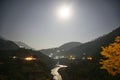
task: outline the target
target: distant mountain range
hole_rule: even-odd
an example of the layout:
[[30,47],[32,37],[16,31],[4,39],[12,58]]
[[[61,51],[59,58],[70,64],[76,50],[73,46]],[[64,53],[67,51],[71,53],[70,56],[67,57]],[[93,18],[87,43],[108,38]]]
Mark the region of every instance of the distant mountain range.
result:
[[70,43],[66,43],[60,46],[59,49],[61,49],[62,51],[62,49],[66,51],[72,49],[74,47],[80,46],[82,43],[78,42],[68,42]]
[[1,36],[0,37],[0,50],[15,50],[19,48],[32,49],[33,49],[33,48],[24,43],[20,41],[12,41],[8,40]]
[[[67,57],[71,54],[73,54],[75,57],[80,58],[83,56],[92,56],[99,55],[99,53],[100,53],[102,49],[101,48],[102,46],[106,46],[113,42],[114,42],[115,37],[119,35],[120,35],[120,27],[118,27],[118,28],[107,34],[95,39],[95,40],[90,41],[85,43],[76,42],[72,42],[66,43],[62,45],[59,47],[47,49],[43,49],[39,51],[46,55],[50,57],[54,57],[53,58],[57,56],[65,56]],[[15,50],[21,48],[21,47],[27,49],[32,49],[32,48],[28,46],[28,45],[22,42],[17,42],[19,41],[15,42],[7,40],[0,36],[0,50]]]
[[34,49],[32,48],[25,43],[24,43],[20,41],[13,41],[21,48],[30,49]]
[[[31,49],[27,49],[24,47],[20,48],[17,44],[12,41],[4,39],[1,36],[0,39],[0,67],[1,65],[0,69],[1,75],[3,80],[9,80],[7,79],[14,80],[18,80],[18,77],[21,80],[28,80],[32,78],[32,79],[47,80],[47,79],[52,80],[52,78],[50,72],[54,65],[55,65],[52,59],[47,56],[43,54],[39,51],[36,51]],[[26,46],[23,42],[22,45],[22,46]],[[35,76],[39,76],[39,78],[37,77]],[[29,76],[30,74],[30,78]],[[21,46],[21,43],[20,44]]]
[[[60,55],[62,54],[60,53],[63,53],[75,47],[79,46],[83,43],[77,42],[68,42],[70,43],[66,43],[64,44],[59,47],[47,49],[39,50],[46,55],[48,55],[50,57],[54,57]],[[63,54],[63,55],[64,55],[65,54]]]
[[101,47],[104,46],[106,46],[113,42],[114,42],[114,40],[116,36],[120,36],[120,27],[118,27],[118,28],[107,34],[99,37],[94,40],[84,43],[76,42],[70,42],[63,45],[57,48],[45,49],[41,50],[41,52],[51,57],[60,56],[64,56],[69,57],[70,54],[71,56],[71,54],[75,56],[77,58],[82,58],[84,56],[96,56],[100,55],[101,49],[102,51]]
[[1,35],[0,34],[0,39],[4,39],[5,40]]
[[103,46],[107,46],[111,43],[115,41],[114,40],[116,36],[120,36],[120,27],[118,27],[118,28],[114,30],[108,34],[107,34],[96,39],[92,41],[82,44],[79,46],[73,48],[61,54],[62,55],[66,55],[67,56],[71,54],[75,55],[77,58],[81,58],[83,56],[96,56],[100,55],[101,49],[102,51],[101,47]]
[[[27,56],[31,56],[31,55],[35,56],[43,63],[47,66],[52,66],[53,63],[51,59],[50,58],[39,51],[31,50],[33,49],[24,43],[22,42],[16,42],[4,39],[3,37],[0,37],[0,58],[3,58],[1,57],[6,55],[6,57],[9,56],[7,57],[13,56],[20,57],[18,58],[23,58]],[[50,63],[52,64],[49,64]]]
[[7,40],[0,36],[0,50],[15,50],[19,49],[19,46],[14,43],[13,41]]

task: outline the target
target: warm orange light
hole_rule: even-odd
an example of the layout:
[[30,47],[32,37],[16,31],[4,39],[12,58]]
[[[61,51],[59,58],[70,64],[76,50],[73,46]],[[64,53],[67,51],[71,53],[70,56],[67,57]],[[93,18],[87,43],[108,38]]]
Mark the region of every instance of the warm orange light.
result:
[[69,58],[70,59],[74,60],[75,59],[74,55],[70,55]]
[[88,60],[92,60],[94,58],[91,57],[87,57]]
[[73,55],[69,55],[70,60],[72,57],[73,59]]
[[34,60],[36,60],[36,58],[33,58],[31,55],[30,57],[26,57],[25,60],[29,61]]

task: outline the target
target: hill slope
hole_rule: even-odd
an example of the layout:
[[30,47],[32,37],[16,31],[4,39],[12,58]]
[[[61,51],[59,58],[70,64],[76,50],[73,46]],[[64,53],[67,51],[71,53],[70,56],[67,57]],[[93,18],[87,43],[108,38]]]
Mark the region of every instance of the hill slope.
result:
[[24,43],[20,41],[13,41],[21,48],[32,49],[31,47]]
[[77,42],[68,42],[70,43],[66,43],[59,47],[60,49],[64,49],[66,51],[78,46],[79,46],[83,43]]
[[106,46],[114,41],[114,38],[119,35],[120,35],[120,27],[114,30],[108,34],[98,38],[94,40],[80,45],[80,46],[73,48],[70,50],[64,53],[62,53],[68,55],[72,53],[73,54],[77,57],[79,58],[85,54],[88,56],[94,56],[92,55],[96,56],[94,55],[99,55],[100,51],[101,53],[101,48],[102,46]]
[[65,55],[61,53],[63,53],[73,48],[81,45],[83,43],[77,42],[68,42],[70,43],[66,43],[57,48],[45,49],[44,49],[40,51],[46,55],[48,55],[48,56],[52,54],[53,58],[55,56],[59,56],[62,55],[60,54]]
[[[22,80],[29,80],[33,79],[38,80],[52,80],[52,77],[50,73],[51,69],[52,68],[54,64],[52,60],[53,59],[51,59],[47,56],[43,54],[39,51],[37,51],[29,49],[19,48],[19,46],[17,46],[14,42],[0,38],[0,72],[1,72],[0,76],[0,80],[2,79],[3,80],[19,80],[17,79]],[[32,58],[35,60],[28,60],[25,58]]]
[[4,38],[0,37],[0,50],[14,50],[19,49],[19,45],[18,47],[13,41],[5,40]]
[[[21,48],[23,49],[13,50],[0,50],[0,69],[1,75],[3,78],[7,78],[4,80],[19,80],[17,79],[22,80],[32,80],[30,79],[35,80],[33,79],[38,80],[52,80],[52,77],[50,73],[51,69],[53,66],[53,64],[52,59],[51,59],[47,56],[38,51],[36,51],[25,49]],[[26,59],[27,58],[32,58],[30,57],[34,58],[34,60]],[[1,80],[1,76],[0,78]]]

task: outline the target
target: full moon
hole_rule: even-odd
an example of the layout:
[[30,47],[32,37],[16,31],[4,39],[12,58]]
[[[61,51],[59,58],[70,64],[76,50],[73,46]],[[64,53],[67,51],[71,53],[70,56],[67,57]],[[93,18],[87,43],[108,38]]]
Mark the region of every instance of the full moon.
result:
[[66,19],[70,18],[71,16],[72,10],[71,12],[71,7],[66,5],[62,6],[58,9],[58,14],[59,18]]

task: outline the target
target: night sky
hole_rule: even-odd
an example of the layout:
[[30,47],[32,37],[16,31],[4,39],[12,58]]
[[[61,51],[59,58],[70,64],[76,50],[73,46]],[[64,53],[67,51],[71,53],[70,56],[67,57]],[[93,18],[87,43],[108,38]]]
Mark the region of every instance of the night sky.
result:
[[[120,26],[120,0],[0,0],[0,35],[10,40],[16,41],[20,41],[24,42],[32,47],[36,49],[43,49],[48,48],[57,47],[67,42],[75,41],[84,43],[92,40],[98,37],[108,33]],[[71,8],[71,13],[72,13],[69,19],[62,19],[58,16],[57,12],[62,5],[70,6]]]

